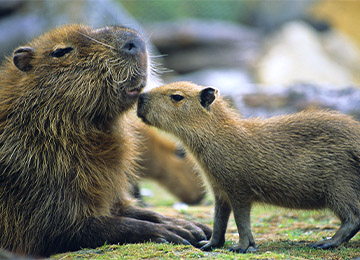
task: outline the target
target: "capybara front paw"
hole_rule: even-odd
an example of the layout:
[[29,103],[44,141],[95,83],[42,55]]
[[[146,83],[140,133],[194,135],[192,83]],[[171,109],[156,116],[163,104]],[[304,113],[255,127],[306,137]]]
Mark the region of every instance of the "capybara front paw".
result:
[[173,218],[169,218],[163,222],[171,225],[175,225],[180,227],[191,232],[193,236],[198,240],[196,241],[201,241],[210,239],[212,233],[212,229],[209,227],[203,224],[195,222],[188,221],[180,219]]
[[[203,229],[192,222],[181,220],[170,219],[172,221],[165,221],[168,223],[163,224],[159,224],[166,229],[166,236],[161,236],[168,241],[179,244],[190,244],[194,246],[199,248],[203,243],[199,243],[207,239],[209,230],[204,228]],[[211,233],[211,228],[210,231]]]
[[175,226],[160,224],[158,228],[156,228],[155,232],[156,230],[155,236],[153,236],[152,241],[153,241],[157,243],[170,243],[188,245],[192,245],[196,246],[198,242],[196,238],[188,231],[178,226],[173,225]]

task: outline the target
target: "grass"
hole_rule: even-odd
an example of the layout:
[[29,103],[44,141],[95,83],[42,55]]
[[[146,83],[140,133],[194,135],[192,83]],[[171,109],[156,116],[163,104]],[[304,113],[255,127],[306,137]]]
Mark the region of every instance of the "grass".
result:
[[[53,258],[66,260],[75,259],[196,259],[319,259],[355,259],[360,260],[360,232],[351,240],[338,248],[330,250],[318,250],[309,248],[308,245],[314,242],[331,237],[339,227],[339,222],[330,211],[296,211],[268,206],[256,205],[252,211],[252,231],[258,248],[256,252],[250,253],[244,255],[228,252],[228,248],[237,242],[239,237],[233,217],[230,218],[226,236],[225,248],[217,249],[211,252],[205,252],[190,246],[151,243],[118,245],[107,245],[94,249],[85,249],[75,252],[61,254],[53,256]],[[156,184],[149,182],[143,182],[142,187],[148,189],[152,189],[153,197],[146,197],[145,200],[150,209],[168,216],[201,222],[212,226],[213,200],[210,194],[201,205],[190,207],[186,209],[176,210],[173,205],[177,200]]]

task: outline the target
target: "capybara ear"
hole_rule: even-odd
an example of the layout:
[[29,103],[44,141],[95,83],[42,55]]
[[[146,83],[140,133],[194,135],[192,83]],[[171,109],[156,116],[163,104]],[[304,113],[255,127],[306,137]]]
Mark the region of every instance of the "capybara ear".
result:
[[24,46],[26,47],[21,47],[15,50],[13,56],[13,61],[16,67],[20,70],[25,72],[30,71],[32,67],[31,62],[32,59],[34,55],[34,49],[30,47]]
[[214,88],[210,87],[207,87],[200,91],[200,102],[203,107],[208,109],[209,107],[213,102],[218,94],[218,90]]

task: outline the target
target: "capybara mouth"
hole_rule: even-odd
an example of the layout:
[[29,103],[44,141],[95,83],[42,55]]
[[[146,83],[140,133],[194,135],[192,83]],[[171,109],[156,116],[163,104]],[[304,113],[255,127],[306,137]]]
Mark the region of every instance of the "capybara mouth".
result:
[[130,98],[138,98],[141,92],[144,88],[146,84],[146,77],[145,79],[141,79],[137,85],[133,87],[129,87],[124,90],[126,96]]
[[137,111],[137,115],[143,122],[144,123],[148,125],[152,125],[151,124],[147,119],[145,115],[144,111],[138,109]]
[[126,91],[126,95],[131,96],[129,97],[134,97],[139,95],[140,93],[141,92],[137,89],[133,89],[135,90],[130,90]]

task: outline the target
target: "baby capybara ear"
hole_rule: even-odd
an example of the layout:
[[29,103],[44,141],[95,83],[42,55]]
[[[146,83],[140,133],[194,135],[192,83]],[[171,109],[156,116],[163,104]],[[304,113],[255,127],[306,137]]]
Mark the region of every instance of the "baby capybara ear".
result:
[[13,61],[16,67],[20,70],[25,72],[30,71],[32,67],[31,62],[32,59],[34,55],[34,49],[26,46],[27,47],[21,47],[15,50],[13,56]]
[[203,107],[207,109],[209,108],[209,107],[213,102],[218,94],[218,90],[214,88],[210,87],[207,87],[200,91],[200,102]]

